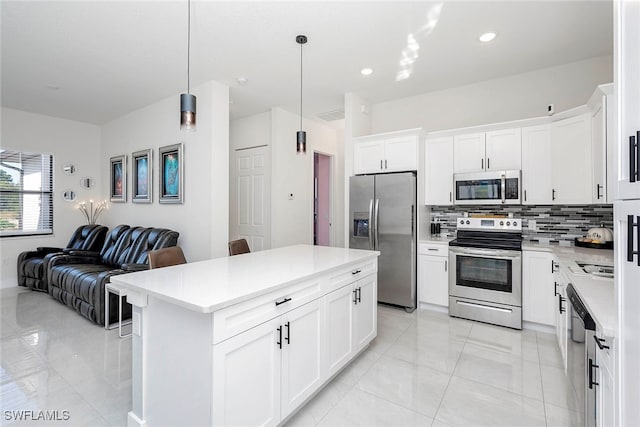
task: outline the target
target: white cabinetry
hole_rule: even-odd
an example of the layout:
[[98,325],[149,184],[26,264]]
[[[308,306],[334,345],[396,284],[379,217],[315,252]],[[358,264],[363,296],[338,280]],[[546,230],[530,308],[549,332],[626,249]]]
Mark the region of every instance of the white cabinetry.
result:
[[494,170],[521,170],[521,128],[487,132],[454,136],[454,172],[459,173],[489,171]]
[[445,241],[441,243],[418,243],[418,250],[417,281],[417,292],[418,302],[426,303],[446,307],[448,307],[449,300],[448,283],[448,245]]
[[554,204],[590,204],[592,199],[592,166],[591,143],[591,113],[585,113],[578,116],[553,122],[551,126],[551,163],[552,189],[552,199]]
[[530,205],[548,205],[552,204],[551,161],[551,132],[550,125],[541,125],[522,128],[522,174],[523,204]]
[[595,336],[597,342],[595,358],[596,370],[595,376],[596,386],[596,425],[600,427],[612,427],[616,425],[615,418],[615,389],[614,385],[615,359],[615,346],[612,338],[603,336],[599,328],[597,328]]
[[[557,284],[557,289],[555,307],[556,333],[563,363],[563,367],[566,373],[567,367],[567,363],[568,337],[567,333],[569,326],[570,317],[569,312],[569,301],[567,300],[566,287],[568,284],[565,273],[561,271],[558,271],[554,279]],[[556,269],[558,268],[554,260],[554,265]]]
[[597,204],[612,203],[613,198],[610,190],[613,174],[613,147],[614,142],[613,131],[615,117],[613,113],[613,106],[611,100],[613,88],[612,84],[598,86],[588,103],[591,111],[592,161],[592,175],[593,179],[592,186],[592,203]]
[[553,265],[553,256],[550,252],[536,251],[525,251],[523,253],[523,320],[552,326],[557,322],[554,313],[554,304],[556,301],[556,287],[554,282]]
[[453,143],[453,136],[427,139],[425,145],[425,205],[453,205],[453,166],[454,162]]
[[353,170],[354,174],[360,174],[417,170],[418,162],[418,146],[420,135],[420,129],[414,130],[367,136],[354,139],[353,152],[354,159]]

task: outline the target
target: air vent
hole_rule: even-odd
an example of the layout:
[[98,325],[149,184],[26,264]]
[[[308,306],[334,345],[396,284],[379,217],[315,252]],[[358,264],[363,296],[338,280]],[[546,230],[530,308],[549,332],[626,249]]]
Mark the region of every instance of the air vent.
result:
[[344,109],[338,109],[334,110],[318,114],[319,118],[325,121],[333,121],[340,120],[345,118],[345,113]]

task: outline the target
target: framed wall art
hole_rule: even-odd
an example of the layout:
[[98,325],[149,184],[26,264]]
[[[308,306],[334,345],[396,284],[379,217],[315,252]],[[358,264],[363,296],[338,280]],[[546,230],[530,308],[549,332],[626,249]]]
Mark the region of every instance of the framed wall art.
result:
[[126,202],[126,193],[127,185],[126,181],[127,175],[127,155],[123,155],[119,156],[113,157],[110,160],[110,202]]
[[153,162],[151,149],[147,149],[132,153],[132,202],[137,203],[152,203],[152,168]]
[[184,175],[184,148],[182,143],[161,147],[159,148],[159,162],[160,166],[159,183],[159,203],[175,203],[179,204],[183,203]]

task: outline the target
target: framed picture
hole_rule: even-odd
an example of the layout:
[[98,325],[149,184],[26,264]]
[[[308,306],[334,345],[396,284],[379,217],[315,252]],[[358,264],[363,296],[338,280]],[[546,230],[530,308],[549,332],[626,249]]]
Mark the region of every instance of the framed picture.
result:
[[132,153],[132,202],[137,203],[152,203],[152,149],[146,149]]
[[126,194],[127,184],[126,180],[127,176],[126,172],[127,170],[127,155],[123,155],[119,156],[113,157],[110,160],[110,202],[126,202]]
[[184,173],[184,161],[183,157],[184,153],[183,143],[171,145],[159,148],[159,161],[160,165],[159,184],[160,191],[159,200],[160,203],[175,203],[179,204],[183,203]]

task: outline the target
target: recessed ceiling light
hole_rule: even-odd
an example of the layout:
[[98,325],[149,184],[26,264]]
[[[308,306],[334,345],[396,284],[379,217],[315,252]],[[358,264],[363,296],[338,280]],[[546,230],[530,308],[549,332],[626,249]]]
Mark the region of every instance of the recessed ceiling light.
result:
[[248,79],[245,77],[239,76],[241,77],[237,77],[236,80],[238,84],[243,86],[247,84],[248,83]]
[[371,68],[364,68],[362,69],[361,70],[361,74],[364,76],[368,76],[372,74],[373,73],[373,69]]
[[495,39],[495,38],[497,34],[494,32],[488,32],[483,34],[477,39],[482,42],[489,42]]

